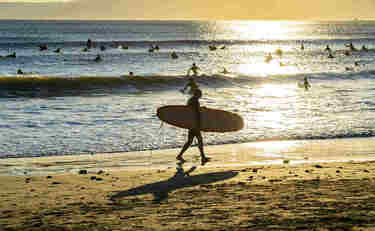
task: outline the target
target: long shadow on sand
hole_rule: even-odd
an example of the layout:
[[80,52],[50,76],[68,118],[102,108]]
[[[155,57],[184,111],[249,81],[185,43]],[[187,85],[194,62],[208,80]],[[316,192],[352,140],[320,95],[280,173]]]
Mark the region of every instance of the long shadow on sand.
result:
[[168,193],[181,188],[190,187],[199,185],[204,184],[208,184],[229,179],[234,177],[239,173],[232,171],[217,172],[195,175],[190,177],[190,173],[194,171],[197,167],[192,167],[187,171],[185,172],[181,165],[178,165],[176,174],[167,180],[154,183],[148,184],[117,193],[117,194],[111,196],[110,200],[115,200],[126,197],[147,194],[153,194],[154,198],[153,202],[159,202],[163,200],[168,198]]

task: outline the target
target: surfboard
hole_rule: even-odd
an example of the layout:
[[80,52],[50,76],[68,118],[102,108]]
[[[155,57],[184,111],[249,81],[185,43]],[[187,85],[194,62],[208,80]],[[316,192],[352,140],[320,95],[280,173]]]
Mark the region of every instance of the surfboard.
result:
[[[201,123],[200,130],[206,132],[217,132],[221,133],[228,132],[232,132],[240,130],[244,127],[244,122],[241,116],[237,114],[227,111],[209,108],[205,107],[200,107],[201,119]],[[157,109],[157,115],[159,119],[165,122],[174,126],[187,129],[191,129],[195,127],[196,123],[195,119],[196,117],[195,113],[192,107],[184,105],[167,105]]]

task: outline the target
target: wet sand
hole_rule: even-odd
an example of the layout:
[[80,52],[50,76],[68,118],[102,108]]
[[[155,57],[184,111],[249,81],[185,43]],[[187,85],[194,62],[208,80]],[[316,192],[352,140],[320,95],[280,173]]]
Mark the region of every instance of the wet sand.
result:
[[[297,230],[375,230],[375,162],[370,158],[364,159],[365,149],[370,151],[371,139],[350,140],[355,148],[357,142],[362,142],[360,153],[342,154],[350,148],[339,142],[349,142],[349,140],[336,142],[333,148],[331,141],[320,141],[316,143],[310,143],[304,148],[297,144],[272,142],[266,144],[258,143],[209,147],[206,153],[215,159],[201,167],[195,157],[197,153],[195,149],[186,154],[187,163],[176,165],[175,161],[163,163],[165,156],[158,158],[148,167],[140,166],[113,168],[114,164],[101,155],[94,155],[90,162],[84,162],[85,157],[80,157],[81,162],[72,164],[71,157],[23,159],[18,166],[27,166],[30,171],[25,174],[5,174],[6,165],[10,168],[14,168],[16,159],[1,160],[0,193],[0,230]],[[46,171],[51,165],[66,165],[71,164],[67,171]],[[176,150],[159,151],[171,159]],[[315,159],[308,155],[315,151],[321,153],[320,158]],[[337,150],[341,150],[342,158],[333,157]],[[263,149],[260,155],[254,153],[256,149]],[[221,159],[221,152],[225,152],[227,158]],[[36,165],[43,170],[32,171]],[[228,158],[228,151],[232,151],[232,159]],[[60,162],[65,158],[67,162]]]

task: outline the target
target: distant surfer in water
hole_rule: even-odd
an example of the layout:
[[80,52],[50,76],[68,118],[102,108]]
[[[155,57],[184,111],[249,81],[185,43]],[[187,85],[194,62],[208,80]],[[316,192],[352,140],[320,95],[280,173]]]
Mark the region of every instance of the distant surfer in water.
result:
[[86,47],[87,49],[91,49],[92,47],[92,40],[90,39],[88,39],[86,43]]
[[265,60],[266,63],[269,63],[273,58],[270,52],[266,57]]
[[177,59],[178,57],[177,53],[174,51],[171,53],[171,58],[173,59]]
[[308,83],[308,78],[306,77],[304,77],[304,80],[303,85],[306,91],[310,89],[308,88],[311,88],[311,86],[309,82]]
[[13,53],[6,56],[8,58],[16,58],[16,52],[13,52]]
[[200,113],[200,105],[199,100],[202,96],[202,91],[198,89],[194,89],[193,95],[188,101],[187,105],[193,108],[196,113],[196,127],[192,129],[189,129],[188,135],[188,139],[186,143],[184,145],[176,159],[182,162],[184,162],[183,155],[184,152],[189,148],[193,141],[195,137],[197,138],[198,142],[198,146],[200,151],[201,159],[201,164],[203,165],[207,162],[208,162],[210,158],[207,158],[204,153],[203,146],[203,140],[200,129],[200,124],[201,120]]
[[331,52],[331,47],[330,49],[329,45],[326,45],[325,51]]
[[200,69],[194,62],[192,65],[188,70],[187,75],[189,76],[191,71],[192,73],[193,71],[193,76],[197,76],[198,74],[198,70]]
[[228,74],[230,72],[224,67],[222,72],[220,73],[224,74]]
[[351,51],[353,51],[357,50],[354,46],[352,42],[349,42],[351,43],[344,45],[347,47],[349,47]]
[[101,62],[102,60],[101,56],[98,54],[94,60],[96,62]]
[[22,75],[25,73],[20,69],[18,69],[17,72],[17,74]]
[[283,55],[283,51],[279,48],[277,50],[276,48],[275,54],[281,57]]

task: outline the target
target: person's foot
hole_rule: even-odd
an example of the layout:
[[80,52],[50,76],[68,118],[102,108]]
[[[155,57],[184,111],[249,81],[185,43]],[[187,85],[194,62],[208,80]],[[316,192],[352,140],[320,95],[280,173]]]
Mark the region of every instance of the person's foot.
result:
[[212,159],[208,157],[202,157],[201,161],[201,165],[203,166]]

